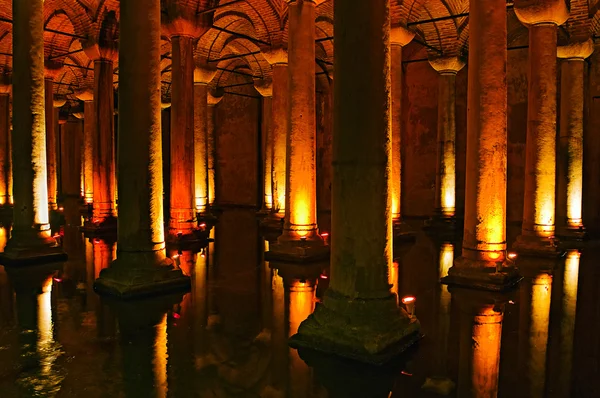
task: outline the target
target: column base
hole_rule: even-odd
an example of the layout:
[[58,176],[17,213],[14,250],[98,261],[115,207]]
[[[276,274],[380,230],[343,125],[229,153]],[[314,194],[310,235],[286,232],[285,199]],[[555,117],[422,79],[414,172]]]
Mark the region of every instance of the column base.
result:
[[265,261],[274,261],[286,263],[310,263],[323,261],[330,259],[330,247],[325,245],[322,241],[299,241],[294,240],[290,241],[278,242],[271,245],[269,251],[265,253]]
[[474,260],[462,256],[455,259],[454,264],[450,269],[446,277],[441,278],[441,283],[449,285],[461,286],[466,288],[483,290],[497,292],[501,292],[509,290],[515,287],[523,278],[519,273],[517,268],[508,260],[498,266],[498,264],[481,260]]
[[280,217],[272,213],[271,214],[259,220],[259,231],[262,236],[270,243],[275,243],[278,237],[282,234],[283,230],[283,225],[284,221],[283,217]]
[[440,212],[436,212],[436,214],[429,219],[425,221],[424,229],[429,232],[437,235],[442,234],[450,234],[455,235],[460,229],[464,220],[459,219],[455,216],[445,216]]
[[416,232],[412,228],[412,227],[401,220],[394,220],[393,223],[393,235],[394,243],[399,242],[414,242],[416,239]]
[[53,238],[44,239],[39,237],[33,237],[27,242],[21,239],[21,242],[16,242],[12,239],[8,241],[4,252],[0,253],[0,264],[6,267],[53,263],[66,261],[68,257],[61,247],[56,242]]
[[307,348],[362,362],[379,365],[385,364],[405,351],[421,338],[419,321],[414,317],[410,317],[405,311],[398,307],[395,295],[379,299],[361,299],[345,297],[336,292],[329,289],[325,296],[323,304],[318,304],[315,310],[300,326],[297,334],[291,337],[289,343],[292,348]]
[[557,246],[557,243],[554,238],[545,238],[534,236],[519,235],[512,246],[512,250],[523,256],[535,256],[552,258],[560,256],[564,251]]
[[583,241],[588,239],[588,235],[586,229],[582,226],[578,227],[565,227],[557,229],[556,237],[560,240],[561,244],[564,241]]
[[117,218],[113,216],[110,216],[99,222],[94,222],[93,219],[85,220],[83,226],[79,229],[87,236],[96,236],[113,235],[117,233]]
[[[205,211],[207,212],[200,213],[196,213],[196,217],[198,225],[201,229],[204,228],[205,230],[210,231],[217,223],[218,219],[216,215],[209,211]],[[205,224],[203,228],[202,225],[202,224]]]
[[148,264],[144,267],[128,264],[121,260],[117,259],[111,264],[110,268],[102,270],[99,277],[94,283],[94,290],[99,294],[111,296],[123,299],[127,299],[152,296],[156,296],[190,289],[190,279],[177,267],[173,263],[169,258],[156,265]]
[[12,219],[13,215],[13,205],[11,204],[5,204],[0,206],[0,220]]

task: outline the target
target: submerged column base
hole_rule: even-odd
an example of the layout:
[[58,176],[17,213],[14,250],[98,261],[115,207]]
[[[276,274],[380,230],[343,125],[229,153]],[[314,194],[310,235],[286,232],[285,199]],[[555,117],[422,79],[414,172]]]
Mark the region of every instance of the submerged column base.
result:
[[578,226],[567,226],[558,228],[556,235],[559,240],[560,240],[561,246],[564,241],[582,241],[588,239],[588,235],[586,229],[582,224]]
[[8,267],[35,264],[58,262],[66,260],[68,256],[58,244],[55,239],[49,236],[47,237],[43,236],[32,229],[31,232],[21,232],[13,231],[12,236],[9,240],[4,250],[0,255],[0,264]]
[[454,264],[449,270],[448,275],[440,280],[442,284],[460,286],[468,288],[499,292],[509,290],[516,286],[522,279],[517,269],[509,259],[498,263],[482,260],[477,260],[461,256],[455,259]]
[[394,242],[399,241],[415,241],[416,237],[416,234],[412,227],[400,219],[396,219],[398,220],[393,220],[393,234]]
[[330,258],[330,248],[319,236],[318,239],[293,240],[281,239],[282,234],[276,242],[270,245],[270,250],[265,253],[265,261],[277,261],[289,263],[309,263],[322,261]]
[[[172,260],[167,258],[157,264],[152,264],[153,260],[148,259],[146,264],[142,261],[128,261],[128,255],[123,259],[118,259],[113,262],[110,267],[102,270],[98,278],[94,283],[94,289],[97,293],[117,297],[123,299],[135,298],[147,296],[156,296],[183,290],[189,290],[190,286],[190,278],[182,273],[180,268],[175,265]],[[140,253],[142,259],[144,255]]]
[[378,299],[361,299],[346,297],[330,289],[325,295],[323,304],[318,304],[315,310],[300,326],[297,334],[291,337],[289,344],[295,348],[308,348],[362,362],[380,365],[388,362],[405,351],[421,338],[419,321],[414,317],[409,316],[404,310],[398,307],[395,295]]
[[279,215],[276,213],[271,213],[264,218],[260,218],[259,223],[259,229],[260,233],[269,243],[273,244],[277,242],[277,238],[283,233],[283,229],[284,219],[283,215]]
[[94,218],[86,220],[81,228],[82,231],[87,235],[97,236],[108,235],[116,234],[117,230],[117,218],[113,216],[109,216],[101,220],[94,220]]
[[512,250],[523,256],[559,257],[564,251],[558,247],[554,237],[550,237],[548,238],[536,236],[519,235],[513,245]]

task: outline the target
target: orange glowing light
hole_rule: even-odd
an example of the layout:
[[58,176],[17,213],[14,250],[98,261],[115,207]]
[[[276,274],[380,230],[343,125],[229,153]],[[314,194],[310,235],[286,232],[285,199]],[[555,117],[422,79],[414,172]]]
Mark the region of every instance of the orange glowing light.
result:
[[322,279],[328,279],[328,276],[324,274],[321,274],[320,277]]
[[322,235],[320,236],[324,237],[328,237],[330,235],[326,232],[324,232],[320,234]]
[[60,206],[62,207],[60,207],[57,209],[61,212],[64,211],[64,207]]
[[201,228],[205,228],[206,226],[206,224],[205,223],[202,223],[199,225]]
[[413,296],[407,296],[402,298],[402,303],[406,305],[406,304],[410,304],[415,302],[416,300],[417,299]]
[[489,258],[490,258],[494,260],[499,258],[500,257],[500,253],[496,252],[490,252],[489,254]]
[[517,258],[517,254],[513,252],[512,252],[508,254],[508,258],[512,260],[513,259]]

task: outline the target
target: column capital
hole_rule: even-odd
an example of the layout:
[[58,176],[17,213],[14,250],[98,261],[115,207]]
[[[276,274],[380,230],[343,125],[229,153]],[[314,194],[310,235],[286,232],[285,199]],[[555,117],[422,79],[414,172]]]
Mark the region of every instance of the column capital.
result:
[[194,83],[197,84],[209,84],[215,76],[217,72],[217,69],[213,69],[208,67],[196,67],[194,70]]
[[161,98],[161,109],[167,109],[171,107],[171,99],[169,98]]
[[569,12],[565,0],[514,0],[514,10],[517,17],[524,25],[551,24],[562,25],[569,18]]
[[75,95],[79,100],[86,102],[93,101],[94,99],[94,94],[92,90],[88,89],[84,89],[76,92]]
[[582,42],[576,42],[570,43],[566,45],[557,47],[557,57],[563,59],[585,59],[593,53],[594,49],[594,44],[591,38],[587,40]]
[[84,52],[91,60],[96,61],[102,60],[106,61],[115,62],[118,58],[118,45],[115,41],[113,45],[105,44],[101,45],[97,43],[92,39],[82,40],[81,43]]
[[8,95],[11,93],[12,87],[12,76],[9,71],[4,71],[4,72],[0,74],[0,95]]
[[267,61],[271,66],[279,64],[288,64],[288,50],[283,48],[273,48],[266,51],[263,51],[263,55]]
[[80,120],[84,120],[85,119],[84,112],[73,112],[72,115],[73,116],[78,119]]
[[257,92],[263,97],[272,97],[273,95],[273,84],[272,79],[255,79],[254,82],[254,86]]
[[390,45],[397,45],[404,46],[411,42],[415,35],[415,33],[400,25],[392,27],[390,31]]
[[464,60],[459,57],[444,57],[429,59],[430,64],[438,73],[442,74],[457,74],[465,65]]
[[300,3],[311,3],[316,5],[317,6],[328,0],[285,0],[289,7],[289,5]]
[[221,101],[223,97],[223,93],[218,90],[214,92],[210,92],[213,90],[209,90],[207,94],[207,101],[209,106],[215,106]]
[[54,108],[60,108],[65,105],[67,101],[66,99],[67,98],[54,96],[53,105]]
[[59,76],[62,71],[63,67],[62,63],[57,62],[52,60],[45,59],[44,64],[44,75],[45,79],[55,80]]

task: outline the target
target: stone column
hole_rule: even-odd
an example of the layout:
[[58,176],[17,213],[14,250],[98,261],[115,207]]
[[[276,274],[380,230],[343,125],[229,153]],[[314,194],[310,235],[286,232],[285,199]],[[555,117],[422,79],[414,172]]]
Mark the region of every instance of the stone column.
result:
[[207,127],[207,156],[208,178],[208,188],[209,206],[214,206],[216,198],[216,166],[215,159],[216,155],[215,148],[215,139],[216,129],[215,125],[216,109],[216,105],[223,99],[222,95],[214,95],[210,92],[208,92],[207,97],[208,104]]
[[557,26],[566,21],[568,13],[564,0],[550,0],[542,3],[521,0],[515,2],[515,12],[520,21],[529,27],[528,120],[527,128],[524,202],[522,232],[513,246],[514,250],[523,253],[553,255],[559,254],[554,242],[555,223],[556,136],[556,96],[557,90],[556,77],[557,59],[556,61]]
[[[389,37],[390,27],[389,0],[372,0],[368,2],[355,2],[339,1],[334,3],[335,55],[334,131],[333,142],[333,171],[331,255],[330,285],[322,302],[301,326],[291,341],[297,346],[307,346],[370,363],[383,363],[418,339],[419,322],[398,307],[396,295],[390,291],[388,272],[392,265],[392,228],[390,180],[388,176],[391,160],[391,115],[389,91],[390,73],[390,54]],[[370,62],[355,62],[362,59]]]
[[170,208],[168,240],[174,242],[180,238],[191,239],[196,223],[194,172],[194,71],[193,46],[193,37],[184,35],[171,36],[172,50],[172,95],[171,118],[170,151]]
[[55,105],[54,96],[54,80],[60,72],[60,69],[55,69],[45,68],[44,90],[45,96],[45,115],[46,137],[46,152],[47,176],[48,198],[48,205],[50,210],[57,210],[57,194],[58,190],[57,177],[57,137],[58,132],[55,130],[54,109],[62,107],[65,103],[61,101]]
[[77,98],[82,101],[84,101],[84,122],[83,145],[82,160],[83,164],[84,196],[84,200],[86,204],[93,204],[93,144],[96,134],[96,128],[95,107],[93,93],[90,89],[77,94]]
[[390,185],[392,197],[392,217],[393,221],[394,235],[401,235],[412,232],[408,226],[402,222],[401,215],[401,186],[402,174],[401,170],[402,158],[402,147],[401,143],[402,127],[402,106],[403,84],[402,55],[402,47],[408,44],[414,37],[414,33],[401,26],[392,28],[390,38],[391,66],[391,132],[392,138],[391,161],[391,181]]
[[584,60],[591,55],[594,49],[593,41],[589,39],[588,41],[558,47],[558,58],[562,59],[561,70],[560,135],[558,149],[557,208],[556,210],[558,234],[561,238],[582,238],[584,233],[584,226],[582,220],[583,162],[583,129],[585,88],[584,83]]
[[213,108],[209,108],[208,103],[208,85],[215,75],[217,71],[204,68],[197,67],[194,72],[194,152],[195,174],[195,201],[196,211],[200,218],[206,218],[209,212],[209,197],[208,154],[208,139],[209,135],[208,126],[208,119],[213,117],[212,112]]
[[456,137],[455,110],[456,74],[464,67],[464,63],[459,57],[444,57],[430,60],[431,66],[439,73],[438,80],[438,130],[437,139],[438,143],[437,154],[435,197],[436,215],[441,221],[455,222],[456,214],[456,149],[455,145]]
[[8,84],[0,84],[0,206],[11,207],[13,202],[12,195],[12,186],[11,151],[11,129],[10,106],[10,94],[11,86]]
[[48,203],[44,95],[43,22],[43,0],[34,0],[26,2],[13,0],[13,122],[14,129],[12,154],[14,185],[14,210],[12,234],[2,254],[0,261],[3,265],[35,261],[52,261],[61,259],[66,257],[51,236],[49,221]]
[[273,86],[272,81],[259,80],[255,80],[255,88],[262,97],[261,116],[261,138],[263,181],[263,197],[261,209],[259,213],[262,215],[267,215],[272,212],[273,206],[272,181],[273,140],[272,139],[272,108]]
[[314,0],[288,0],[289,26],[289,64],[288,68],[289,90],[288,116],[289,122],[286,146],[286,159],[287,169],[286,180],[285,217],[282,235],[278,239],[278,243],[273,245],[269,255],[270,259],[278,258],[282,260],[293,258],[308,261],[322,258],[328,255],[328,250],[318,232],[316,216],[316,122],[315,41],[315,11],[316,5]]
[[68,226],[72,226],[79,227],[81,218],[79,210],[80,190],[80,174],[81,154],[81,142],[83,137],[82,128],[82,124],[80,120],[76,119],[67,121],[61,133],[61,152],[60,173],[62,177],[62,190],[65,220]]
[[506,195],[507,161],[507,88],[506,81],[507,45],[506,4],[504,0],[492,0],[484,2],[472,2],[470,13],[467,137],[464,233],[462,255],[455,262],[444,282],[473,286],[494,290],[502,290],[513,285],[518,278],[515,268],[506,263]]
[[118,249],[117,258],[108,269],[103,270],[95,284],[95,289],[100,292],[122,296],[134,296],[140,294],[160,293],[177,288],[189,288],[189,279],[166,258],[164,233],[161,132],[160,63],[160,0],[131,0],[121,3],[119,63],[119,169],[119,190],[121,218],[118,224]]
[[273,147],[272,166],[272,184],[273,200],[272,215],[280,220],[284,217],[286,206],[286,155],[287,151],[286,144],[286,139],[289,123],[287,111],[289,99],[289,87],[288,54],[286,50],[282,49],[277,49],[264,53],[266,59],[272,66],[272,136]]

